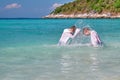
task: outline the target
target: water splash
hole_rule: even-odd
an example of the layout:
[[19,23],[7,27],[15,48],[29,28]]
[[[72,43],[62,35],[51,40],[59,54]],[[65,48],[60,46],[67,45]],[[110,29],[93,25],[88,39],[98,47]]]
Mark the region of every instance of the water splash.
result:
[[76,20],[75,26],[81,29],[86,25],[84,21],[82,20],[78,20],[77,22]]
[[84,36],[83,33],[83,28],[87,27],[92,30],[91,25],[89,24],[90,23],[84,20],[78,20],[77,22],[76,20],[75,26],[80,29],[80,33],[74,38],[69,40],[69,44],[73,45],[80,44],[85,46],[87,44],[88,45],[90,41],[90,36]]
[[90,21],[84,20],[77,20],[75,24],[75,26],[81,29],[83,29],[85,27],[90,27],[88,28],[92,29],[93,25]]

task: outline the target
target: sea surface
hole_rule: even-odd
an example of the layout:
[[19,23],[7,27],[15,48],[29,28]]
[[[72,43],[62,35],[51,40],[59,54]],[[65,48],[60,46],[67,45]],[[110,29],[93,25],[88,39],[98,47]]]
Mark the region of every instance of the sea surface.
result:
[[[0,19],[0,80],[120,80],[120,19]],[[104,45],[105,46],[96,48],[97,47],[87,46],[72,45],[64,46],[57,46],[57,44],[64,29],[76,24],[76,22],[80,22],[78,21],[82,21],[86,24],[90,25],[93,29],[97,31],[101,39],[104,43]]]

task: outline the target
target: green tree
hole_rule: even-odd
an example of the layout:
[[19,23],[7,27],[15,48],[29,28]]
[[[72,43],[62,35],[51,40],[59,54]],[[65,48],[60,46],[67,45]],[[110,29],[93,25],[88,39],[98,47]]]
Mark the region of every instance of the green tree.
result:
[[115,8],[120,8],[120,0],[116,0],[114,4]]

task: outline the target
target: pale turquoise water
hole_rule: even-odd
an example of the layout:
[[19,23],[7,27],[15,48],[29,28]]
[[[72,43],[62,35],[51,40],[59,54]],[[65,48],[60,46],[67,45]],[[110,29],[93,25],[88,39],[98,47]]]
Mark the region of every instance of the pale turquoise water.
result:
[[96,48],[84,46],[69,46],[59,47],[56,45],[61,35],[63,29],[75,24],[79,19],[11,19],[7,20],[5,19],[1,19],[0,22],[0,80],[120,80],[120,19],[86,19],[84,20],[85,22],[90,24],[99,34],[102,40],[105,44],[105,46],[101,48]]

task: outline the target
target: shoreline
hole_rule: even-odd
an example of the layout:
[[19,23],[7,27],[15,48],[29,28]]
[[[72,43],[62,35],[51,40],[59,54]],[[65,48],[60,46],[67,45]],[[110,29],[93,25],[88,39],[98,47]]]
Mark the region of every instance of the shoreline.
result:
[[93,14],[89,13],[86,13],[82,14],[72,14],[68,15],[64,14],[50,14],[42,18],[120,18],[120,14],[114,15],[113,15],[109,13],[97,14],[98,13]]

